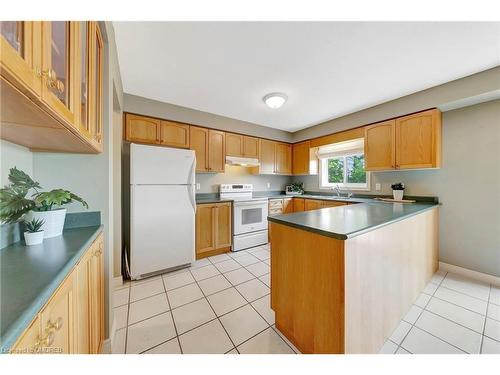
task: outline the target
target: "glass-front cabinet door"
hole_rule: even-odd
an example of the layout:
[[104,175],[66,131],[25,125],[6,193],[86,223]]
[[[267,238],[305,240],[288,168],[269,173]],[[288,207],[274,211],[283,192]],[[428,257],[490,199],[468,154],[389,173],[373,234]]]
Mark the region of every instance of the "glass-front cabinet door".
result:
[[76,125],[76,116],[79,100],[77,96],[77,70],[79,67],[79,62],[77,59],[77,26],[75,22],[61,21],[52,21],[50,22],[43,22],[42,29],[42,73],[44,81],[42,85],[42,99],[55,113],[62,120],[73,126]]
[[103,119],[102,115],[103,109],[103,88],[103,41],[99,26],[97,22],[91,22],[91,31],[92,39],[90,61],[91,61],[90,78],[90,82],[91,94],[90,98],[91,102],[91,119],[90,117],[91,134],[93,138],[98,144],[102,145],[103,135]]
[[90,32],[91,22],[84,21],[78,22],[78,26],[77,30],[79,43],[78,50],[79,55],[78,60],[80,62],[79,71],[79,94],[78,92],[79,100],[78,110],[79,118],[79,126],[80,130],[87,138],[91,138],[90,120],[91,116],[89,97],[90,91],[89,83],[90,73],[90,60],[91,30]]
[[0,21],[0,68],[2,76],[6,77],[13,85],[29,95],[40,96],[42,80],[41,51],[41,35],[42,23],[29,21]]

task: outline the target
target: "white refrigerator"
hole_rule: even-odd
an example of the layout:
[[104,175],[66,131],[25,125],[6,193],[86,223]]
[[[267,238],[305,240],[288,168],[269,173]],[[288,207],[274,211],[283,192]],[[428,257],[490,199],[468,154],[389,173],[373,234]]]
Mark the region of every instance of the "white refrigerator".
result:
[[195,214],[196,210],[195,191],[195,176],[196,160],[194,151],[162,147],[131,144],[130,149],[130,264],[130,275],[132,279],[139,279],[149,274],[172,268],[188,265],[195,260]]

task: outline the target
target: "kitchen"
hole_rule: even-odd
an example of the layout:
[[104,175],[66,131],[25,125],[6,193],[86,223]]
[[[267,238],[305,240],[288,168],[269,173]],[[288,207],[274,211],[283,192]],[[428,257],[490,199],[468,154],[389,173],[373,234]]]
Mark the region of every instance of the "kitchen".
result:
[[[1,343],[3,352],[154,354],[377,354],[500,354],[500,255],[498,226],[500,74],[498,23],[451,24],[393,23],[239,23],[68,21],[1,21],[1,146],[2,164]],[[391,62],[393,75],[384,75],[376,64],[364,64],[362,73],[322,49],[332,33],[360,46],[369,38],[387,41],[374,58],[383,59],[394,47],[411,55],[427,52],[436,64],[419,69],[419,61],[412,62],[413,77],[396,69],[400,61]],[[326,69],[333,64],[356,78],[335,90]],[[297,50],[284,42],[291,34],[301,46],[325,57],[319,62],[306,56],[292,63]],[[424,43],[438,33],[441,45],[462,42],[461,49],[477,52],[450,68],[463,52]],[[162,39],[168,49],[149,51],[155,60],[137,78],[148,43]],[[383,78],[384,90],[359,93],[356,83],[368,79],[374,87]],[[246,78],[234,70],[221,52],[232,46],[239,69],[247,71]],[[388,35],[405,34],[421,37],[418,49]],[[269,84],[282,65],[290,69],[282,75],[295,85]],[[256,43],[259,33],[277,35],[271,50]],[[360,59],[360,55],[345,48],[346,62]],[[44,230],[40,243],[28,246],[30,237]],[[312,64],[319,64],[316,73],[304,74]],[[195,64],[199,55],[207,56],[206,64]],[[324,87],[317,96],[306,87]],[[231,43],[237,37],[244,41],[239,47]],[[261,73],[274,60],[273,70]],[[66,46],[65,60],[57,60]],[[252,90],[253,82],[267,82]],[[172,90],[157,91],[158,84]],[[317,44],[308,41],[314,34]]]

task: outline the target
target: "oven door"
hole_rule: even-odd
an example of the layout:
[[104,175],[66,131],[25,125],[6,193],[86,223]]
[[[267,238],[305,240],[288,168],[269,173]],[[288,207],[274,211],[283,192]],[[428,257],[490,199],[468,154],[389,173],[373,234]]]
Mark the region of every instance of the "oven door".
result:
[[268,229],[267,215],[268,217],[268,205],[267,201],[251,202],[234,202],[234,233],[235,235]]

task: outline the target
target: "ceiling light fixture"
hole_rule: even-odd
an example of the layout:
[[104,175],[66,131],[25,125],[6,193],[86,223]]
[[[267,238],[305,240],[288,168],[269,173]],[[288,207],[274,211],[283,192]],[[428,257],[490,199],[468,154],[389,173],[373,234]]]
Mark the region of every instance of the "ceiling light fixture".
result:
[[287,99],[287,95],[283,93],[279,93],[275,92],[277,93],[272,93],[268,94],[263,97],[263,100],[267,106],[273,109],[277,109],[281,107],[286,101]]

